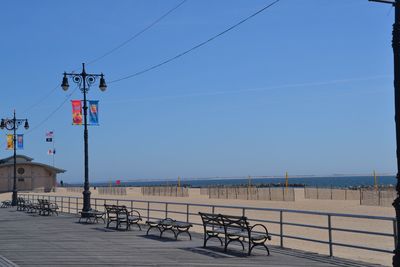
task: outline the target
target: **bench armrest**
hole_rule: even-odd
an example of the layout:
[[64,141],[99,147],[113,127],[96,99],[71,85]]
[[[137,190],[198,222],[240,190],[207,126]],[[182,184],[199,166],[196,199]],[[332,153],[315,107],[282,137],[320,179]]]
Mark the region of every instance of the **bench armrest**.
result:
[[[252,226],[251,225],[250,231],[253,232],[253,230],[255,227],[262,228],[263,228],[263,229],[268,240],[271,240],[271,236],[269,234],[267,229],[265,225],[261,224],[256,224]],[[254,232],[256,232],[255,230]]]
[[138,211],[133,209],[133,210],[130,211],[129,214],[132,215],[139,217],[140,221],[141,220],[141,216],[139,212]]

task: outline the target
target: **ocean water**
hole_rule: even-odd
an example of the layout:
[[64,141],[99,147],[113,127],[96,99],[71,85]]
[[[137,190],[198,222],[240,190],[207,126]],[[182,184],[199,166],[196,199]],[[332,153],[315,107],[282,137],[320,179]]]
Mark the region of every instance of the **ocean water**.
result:
[[[332,177],[303,177],[289,178],[289,184],[291,185],[295,184],[304,185],[311,187],[349,187],[370,186],[374,185],[374,176],[334,176]],[[192,180],[183,178],[181,181],[181,185],[189,185],[193,187],[204,187],[216,185],[222,185],[226,186],[233,185],[248,185],[248,178],[231,178],[209,179],[198,179]],[[169,180],[156,181],[152,180],[146,181],[134,181],[124,182],[122,179],[121,184],[123,186],[141,186],[164,185],[177,185],[177,180],[173,181]],[[251,185],[270,184],[285,184],[285,178],[251,178]],[[396,185],[396,180],[395,176],[377,176],[377,184],[384,186]],[[92,183],[92,186],[107,186],[110,184],[104,183]]]

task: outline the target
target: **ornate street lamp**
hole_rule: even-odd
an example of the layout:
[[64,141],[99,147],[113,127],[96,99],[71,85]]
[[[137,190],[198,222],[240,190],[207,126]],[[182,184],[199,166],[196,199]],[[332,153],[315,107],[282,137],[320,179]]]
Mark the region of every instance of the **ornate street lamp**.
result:
[[82,73],[78,74],[74,73],[68,73],[64,72],[64,74],[61,86],[64,91],[67,91],[69,87],[68,81],[68,77],[71,77],[74,83],[78,85],[84,97],[83,102],[84,128],[84,180],[83,203],[83,208],[81,213],[81,217],[89,217],[91,209],[90,200],[90,194],[89,175],[88,152],[88,139],[87,116],[87,102],[86,95],[88,92],[90,87],[96,82],[97,78],[100,78],[99,85],[99,89],[104,92],[107,88],[107,86],[103,74],[90,74],[86,73],[85,69],[85,65],[86,64],[82,63],[83,68]]
[[392,38],[392,44],[394,60],[394,91],[395,113],[396,141],[397,176],[396,174],[397,181],[396,190],[397,192],[397,196],[392,205],[394,206],[396,215],[396,229],[395,238],[396,242],[395,246],[394,255],[392,259],[392,265],[396,267],[400,266],[400,199],[400,0],[370,0],[368,1],[384,3],[394,6],[395,10],[395,20],[393,25]]
[[10,131],[13,131],[13,155],[14,165],[13,163],[14,170],[13,185],[12,202],[12,206],[16,206],[17,204],[17,182],[16,175],[17,177],[16,166],[16,131],[23,122],[25,122],[24,127],[26,130],[29,129],[28,119],[16,119],[15,109],[14,111],[12,119],[4,118],[6,119],[1,119],[0,128],[3,129],[5,128]]

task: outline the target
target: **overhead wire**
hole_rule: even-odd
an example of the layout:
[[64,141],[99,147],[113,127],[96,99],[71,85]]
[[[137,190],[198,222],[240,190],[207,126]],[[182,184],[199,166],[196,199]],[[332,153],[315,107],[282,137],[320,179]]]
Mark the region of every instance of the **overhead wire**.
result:
[[[137,38],[145,32],[147,31],[160,22],[176,10],[186,2],[189,0],[183,0],[176,5],[165,13],[163,14],[150,24],[143,29],[138,32],[128,39],[112,49],[108,51],[102,55],[88,62],[87,65],[92,64],[102,59],[107,56],[108,56]],[[59,85],[55,87],[47,94],[42,98],[24,110],[23,113],[26,113],[42,103],[56,91],[59,87]],[[41,125],[47,121],[52,115],[62,107],[66,100],[64,100],[55,110],[54,112],[53,112],[45,119],[43,121],[40,125]],[[76,71],[75,69],[73,72]]]
[[109,84],[114,83],[135,77],[141,75],[150,71],[156,69],[177,59],[203,46],[217,38],[232,30],[245,22],[261,13],[274,5],[280,1],[281,0],[276,0],[270,4],[260,9],[249,16],[236,23],[223,31],[200,43],[187,50],[176,55],[170,58],[152,66],[137,72],[108,82]]
[[40,127],[46,122],[55,114],[61,109],[64,105],[72,96],[79,88],[78,84],[73,91],[69,94],[68,94],[60,105],[54,110],[44,119],[38,124],[35,127],[30,130],[25,133],[28,134],[34,131]]
[[131,37],[114,48],[110,50],[102,55],[92,60],[87,62],[87,65],[92,64],[100,60],[116,51],[130,42],[135,39],[154,26],[160,22],[166,17],[169,15],[185,3],[188,0],[184,0],[180,2],[180,3],[169,10],[146,27],[140,31],[135,34]]

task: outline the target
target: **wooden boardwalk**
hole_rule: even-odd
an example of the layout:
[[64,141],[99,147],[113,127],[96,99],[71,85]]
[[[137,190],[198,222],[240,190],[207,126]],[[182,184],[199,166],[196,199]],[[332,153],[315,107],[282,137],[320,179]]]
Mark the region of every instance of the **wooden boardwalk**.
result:
[[338,266],[376,266],[309,253],[272,247],[270,256],[267,256],[266,251],[261,249],[254,249],[254,255],[247,257],[239,248],[232,245],[231,250],[228,254],[223,253],[218,243],[209,243],[216,247],[202,248],[202,236],[194,233],[192,242],[183,234],[178,241],[168,238],[160,239],[154,235],[145,236],[145,231],[133,230],[126,232],[106,229],[104,224],[79,224],[76,217],[69,215],[65,215],[45,217],[17,211],[13,208],[0,209],[0,266],[281,266],[333,267]]

